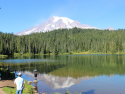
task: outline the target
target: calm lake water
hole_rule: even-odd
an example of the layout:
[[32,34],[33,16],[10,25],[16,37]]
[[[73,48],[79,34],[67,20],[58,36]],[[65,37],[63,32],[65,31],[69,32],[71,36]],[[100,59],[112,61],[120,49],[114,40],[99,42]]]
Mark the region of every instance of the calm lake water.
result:
[[[0,59],[1,65],[10,66],[13,71],[15,70],[20,71],[23,73],[22,77],[27,80],[29,81],[33,81],[34,79],[33,71],[35,67],[36,67],[38,71],[38,75],[37,79],[38,81],[37,85],[38,89],[38,92],[45,92],[50,93],[59,92],[63,94],[65,93],[67,89],[71,92],[70,93],[74,94],[75,92],[83,94],[125,94],[125,55],[97,55],[92,54],[90,55],[71,55],[47,56],[36,56],[24,57],[14,58],[10,57],[7,59]],[[32,83],[33,87],[36,84]]]

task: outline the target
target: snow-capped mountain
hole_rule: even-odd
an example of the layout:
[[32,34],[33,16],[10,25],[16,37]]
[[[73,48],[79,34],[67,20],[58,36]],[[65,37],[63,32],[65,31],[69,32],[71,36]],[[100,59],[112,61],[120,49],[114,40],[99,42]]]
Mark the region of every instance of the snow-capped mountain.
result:
[[19,32],[14,35],[25,35],[37,32],[42,32],[51,31],[55,29],[56,29],[69,28],[67,29],[76,27],[78,28],[89,29],[97,29],[97,27],[92,27],[88,25],[84,25],[86,24],[82,25],[80,22],[76,21],[75,21],[65,17],[59,17],[53,16],[55,17],[52,17],[43,23],[35,27],[30,28],[24,31]]

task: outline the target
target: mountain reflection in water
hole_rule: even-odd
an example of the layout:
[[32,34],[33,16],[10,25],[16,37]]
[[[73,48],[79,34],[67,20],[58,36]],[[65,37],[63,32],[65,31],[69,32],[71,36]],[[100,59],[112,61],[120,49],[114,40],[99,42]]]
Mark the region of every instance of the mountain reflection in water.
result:
[[[86,76],[88,77],[83,77],[75,79],[76,78],[70,77],[60,77],[49,74],[40,74],[37,76],[37,80],[41,80],[42,81],[51,87],[51,88],[56,89],[67,88],[75,84],[79,84],[82,80],[88,80],[92,78],[90,77]],[[33,73],[29,72],[30,71],[26,71],[22,73],[28,76],[33,78],[34,77]]]

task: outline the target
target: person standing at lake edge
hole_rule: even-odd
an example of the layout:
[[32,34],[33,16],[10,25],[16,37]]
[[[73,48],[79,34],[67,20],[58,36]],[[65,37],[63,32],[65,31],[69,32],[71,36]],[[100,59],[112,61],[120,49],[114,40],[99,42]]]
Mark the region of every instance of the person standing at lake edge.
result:
[[37,72],[38,74],[36,67],[33,72],[34,73],[35,81],[37,78]]
[[18,93],[22,94],[24,86],[24,82],[25,83],[23,78],[21,78],[22,74],[20,73],[18,73],[18,77],[15,79],[14,84],[16,84],[17,88],[16,94],[20,94]]
[[16,79],[18,75],[17,76],[16,69],[13,73],[15,74],[15,79]]
[[11,69],[10,71],[10,66],[8,66],[8,71],[7,69],[8,75],[8,79],[10,79],[10,73]]
[[0,67],[0,82],[1,80],[1,65]]

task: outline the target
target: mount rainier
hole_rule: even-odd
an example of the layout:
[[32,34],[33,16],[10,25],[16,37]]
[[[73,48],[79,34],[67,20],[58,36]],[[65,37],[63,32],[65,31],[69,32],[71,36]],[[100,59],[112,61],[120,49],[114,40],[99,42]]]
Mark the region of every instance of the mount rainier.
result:
[[25,35],[33,33],[40,32],[53,31],[51,30],[66,28],[71,29],[75,27],[85,29],[97,29],[97,27],[92,27],[88,25],[83,24],[85,25],[83,25],[79,22],[78,21],[74,21],[68,18],[64,17],[57,17],[55,16],[48,19],[48,20],[37,26],[27,29],[27,30],[16,33],[15,35]]

